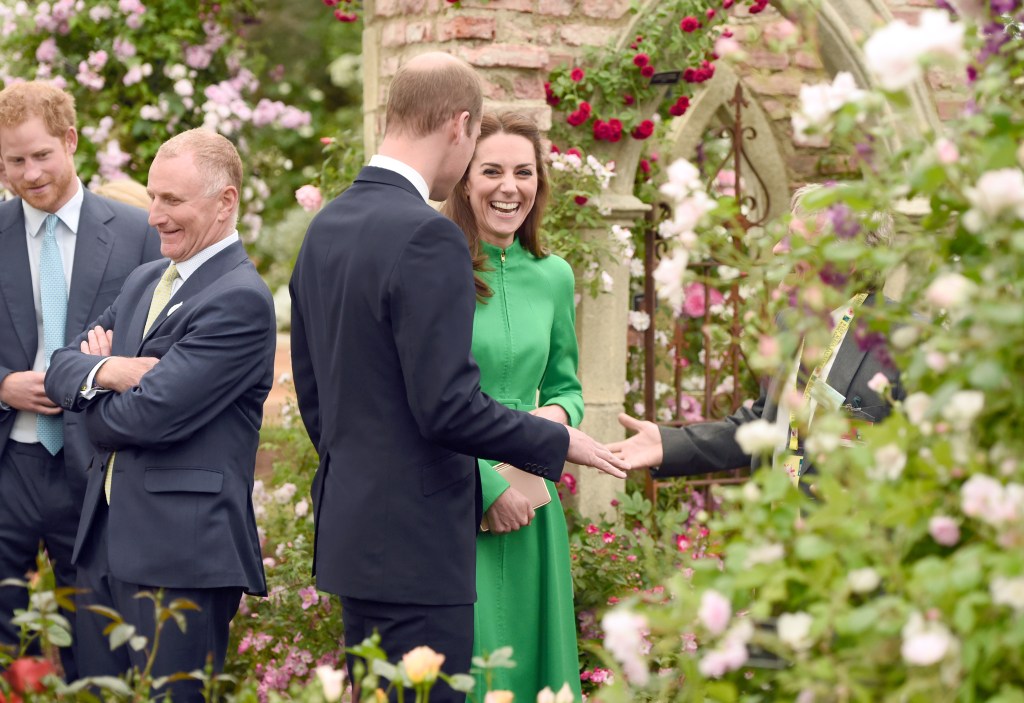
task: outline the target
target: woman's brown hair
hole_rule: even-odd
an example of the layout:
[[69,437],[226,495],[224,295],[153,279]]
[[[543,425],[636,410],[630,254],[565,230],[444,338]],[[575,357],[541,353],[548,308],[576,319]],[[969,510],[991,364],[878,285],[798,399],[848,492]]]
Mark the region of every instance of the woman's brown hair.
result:
[[[544,258],[548,253],[541,242],[540,225],[550,194],[550,187],[544,162],[544,154],[540,131],[533,120],[520,114],[508,112],[500,114],[487,113],[482,116],[480,135],[476,144],[493,135],[501,133],[524,137],[532,143],[536,162],[537,188],[534,205],[515,235],[522,247],[538,258]],[[480,301],[494,294],[481,278],[479,272],[487,270],[487,255],[483,253],[476,221],[468,196],[467,184],[470,173],[468,169],[442,208],[442,212],[456,223],[465,232],[473,261],[476,292]]]

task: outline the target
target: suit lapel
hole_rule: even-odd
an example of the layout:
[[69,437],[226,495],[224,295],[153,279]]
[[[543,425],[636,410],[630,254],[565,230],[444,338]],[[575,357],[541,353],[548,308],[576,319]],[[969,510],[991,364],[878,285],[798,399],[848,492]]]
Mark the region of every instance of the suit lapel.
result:
[[133,331],[137,321],[142,320],[138,326],[139,344],[136,350],[136,356],[141,349],[142,343],[160,329],[169,316],[166,312],[178,305],[187,306],[189,301],[225,274],[248,260],[248,256],[241,242],[235,242],[203,264],[188,279],[169,300],[165,310],[160,312],[146,335],[142,338],[141,333],[144,326],[155,285],[147,286],[147,294],[144,304],[140,305],[133,320]]
[[88,317],[97,296],[111,250],[114,235],[106,225],[115,215],[101,200],[86,190],[83,201],[76,242],[71,284],[69,293],[65,339],[70,340],[82,332],[90,321]]
[[15,199],[4,210],[5,219],[0,224],[0,262],[3,262],[3,274],[0,278],[0,290],[8,308],[15,330],[26,356],[27,367],[31,367],[38,345],[37,326],[23,212],[20,199]]

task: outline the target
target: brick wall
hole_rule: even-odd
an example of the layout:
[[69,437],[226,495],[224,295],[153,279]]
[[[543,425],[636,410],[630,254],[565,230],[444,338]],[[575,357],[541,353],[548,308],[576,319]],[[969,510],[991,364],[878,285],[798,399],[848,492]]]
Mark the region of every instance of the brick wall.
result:
[[[629,12],[630,0],[464,0],[458,10],[443,0],[367,0],[364,39],[367,147],[371,151],[381,130],[387,83],[404,59],[427,50],[444,50],[461,57],[477,68],[484,81],[488,107],[497,110],[513,108],[534,117],[544,130],[551,126],[552,112],[545,102],[543,84],[550,69],[565,62],[575,62],[585,47],[615,45],[629,30],[634,16]],[[755,17],[747,14],[747,2],[738,2],[728,13],[728,23],[747,52],[746,60],[734,66],[771,120],[776,141],[780,144],[792,185],[848,170],[849,161],[829,153],[827,139],[813,146],[793,144],[789,117],[803,83],[829,79],[819,56],[804,49],[804,42],[789,37],[796,27],[771,7]],[[959,112],[964,100],[955,91],[960,78],[933,71],[928,74],[928,87],[940,118],[947,118]],[[890,14],[912,23],[923,8],[934,7],[934,0],[889,0]],[[862,16],[854,35],[880,22],[878,18]],[[833,0],[848,15],[861,2]],[[812,25],[795,30],[802,36],[815,31]]]

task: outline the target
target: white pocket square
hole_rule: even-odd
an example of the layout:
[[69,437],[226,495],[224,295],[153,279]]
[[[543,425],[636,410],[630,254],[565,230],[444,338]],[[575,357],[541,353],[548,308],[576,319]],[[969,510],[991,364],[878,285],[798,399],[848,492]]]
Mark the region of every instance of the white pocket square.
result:
[[169,316],[182,306],[183,302],[179,302],[169,308],[165,316]]

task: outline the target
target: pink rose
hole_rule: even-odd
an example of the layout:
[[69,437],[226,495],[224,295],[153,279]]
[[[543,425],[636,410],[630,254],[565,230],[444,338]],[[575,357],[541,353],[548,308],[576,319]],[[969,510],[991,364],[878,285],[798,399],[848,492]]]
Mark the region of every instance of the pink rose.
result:
[[936,141],[934,146],[939,163],[946,165],[950,165],[955,163],[959,160],[960,156],[957,145],[947,138],[941,138]]
[[890,384],[889,379],[881,372],[877,372],[867,383],[868,388],[877,394],[881,395]]
[[[704,284],[693,282],[684,287],[684,293],[683,312],[690,317],[702,317],[705,312],[705,293],[707,288]],[[710,291],[710,302],[709,306],[721,305],[724,301],[724,296],[716,289],[711,288]]]
[[317,212],[322,206],[323,200],[322,195],[318,187],[308,184],[301,187],[296,191],[295,196],[298,203],[306,212]]
[[943,546],[951,547],[957,544],[960,539],[960,533],[959,528],[955,520],[949,516],[935,515],[929,521],[929,532],[935,542]]
[[716,591],[708,590],[703,593],[698,615],[703,625],[714,635],[719,635],[727,628],[731,615],[731,605],[728,599]]

